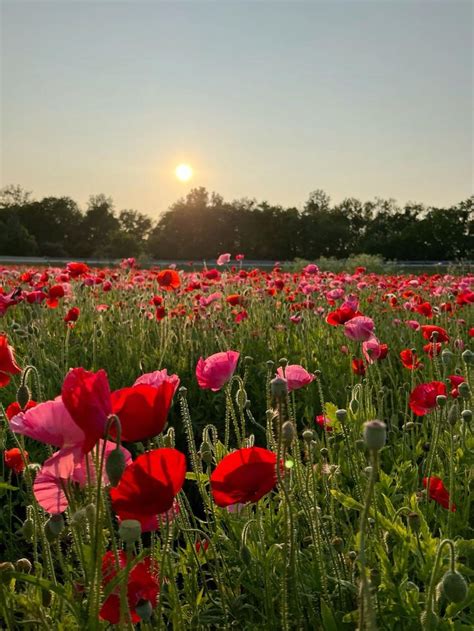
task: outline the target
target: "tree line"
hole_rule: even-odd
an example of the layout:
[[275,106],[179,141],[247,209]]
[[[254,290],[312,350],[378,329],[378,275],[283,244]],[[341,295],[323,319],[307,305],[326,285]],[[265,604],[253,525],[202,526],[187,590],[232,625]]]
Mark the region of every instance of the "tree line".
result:
[[8,186],[0,191],[0,255],[83,258],[92,257],[104,258],[143,257],[162,259],[193,260],[211,259],[221,252],[244,253],[247,259],[272,260],[316,259],[322,256],[340,258],[362,253],[379,255],[392,260],[458,260],[472,258],[474,250],[474,196],[448,208],[430,207],[410,202],[401,207],[393,200],[378,199],[364,202],[350,197],[337,204],[332,204],[329,196],[319,189],[311,193],[303,208],[285,207],[247,198],[230,202],[202,187],[193,189],[185,197],[177,201],[156,221],[134,209],[116,210],[112,199],[103,195],[91,196],[85,211],[70,197],[46,197],[37,201],[19,186]]

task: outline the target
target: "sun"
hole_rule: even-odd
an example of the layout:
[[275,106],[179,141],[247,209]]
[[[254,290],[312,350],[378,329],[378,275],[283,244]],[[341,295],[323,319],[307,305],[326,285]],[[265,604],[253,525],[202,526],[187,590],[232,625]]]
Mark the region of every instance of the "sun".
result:
[[177,166],[175,170],[175,174],[178,179],[183,182],[190,180],[193,175],[193,169],[187,164],[181,164]]

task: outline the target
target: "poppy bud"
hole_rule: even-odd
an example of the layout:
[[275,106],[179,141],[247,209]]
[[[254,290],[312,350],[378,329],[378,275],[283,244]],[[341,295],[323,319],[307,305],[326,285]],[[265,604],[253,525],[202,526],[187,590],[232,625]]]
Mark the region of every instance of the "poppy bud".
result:
[[32,569],[32,565],[30,561],[26,558],[22,558],[18,560],[17,560],[15,564],[15,569],[19,572],[26,573],[26,574],[30,573]]
[[251,356],[246,356],[245,355],[244,360],[245,365],[248,365],[252,363],[253,361],[253,357]]
[[464,601],[468,592],[468,587],[465,579],[458,571],[447,571],[441,579],[442,591],[449,601],[455,603],[460,603]]
[[34,523],[33,519],[29,518],[27,518],[20,529],[21,534],[27,541],[31,541],[33,537],[34,533]]
[[322,372],[320,369],[318,369],[314,371],[314,375],[317,379],[318,378],[321,376]]
[[353,551],[349,551],[348,556],[348,557],[351,561],[355,561],[357,557],[357,552],[352,550]]
[[295,436],[295,429],[293,423],[290,421],[286,421],[282,426],[281,430],[282,434],[282,439],[286,446],[290,446],[293,441]]
[[436,398],[436,404],[440,407],[445,407],[447,402],[447,397],[444,395],[437,395]]
[[17,393],[16,398],[19,405],[22,410],[24,410],[31,399],[31,395],[29,390],[26,384],[22,383],[19,387]]
[[304,441],[308,443],[310,443],[313,438],[314,435],[312,430],[308,429],[307,429],[303,431],[302,436]]
[[52,601],[52,592],[46,589],[42,589],[41,595],[42,597],[42,604],[44,607],[48,607],[51,605]]
[[448,349],[443,349],[442,353],[441,354],[441,361],[444,365],[448,367],[452,364],[454,358],[454,354]]
[[285,367],[288,365],[288,359],[286,358],[280,358],[278,363],[279,363],[280,366],[284,368]]
[[245,406],[247,399],[247,394],[244,388],[239,388],[236,394],[236,403],[239,409],[243,409]]
[[329,452],[327,448],[322,448],[320,451],[320,453],[323,458],[327,458],[329,454]]
[[343,422],[347,419],[347,411],[344,409],[338,409],[335,414],[338,421]]
[[140,619],[146,622],[149,622],[151,618],[153,611],[152,603],[148,600],[140,600],[135,609],[136,612]]
[[474,354],[471,350],[467,349],[462,354],[462,358],[466,365],[474,365]]
[[210,464],[212,461],[212,450],[210,444],[206,441],[204,441],[201,445],[200,450],[200,454],[201,458],[206,464]]
[[58,537],[65,527],[65,523],[62,514],[53,514],[48,520],[45,525],[44,530],[47,540],[50,542],[54,541]]
[[170,430],[173,428],[170,428],[167,433],[163,436],[163,446],[169,448],[173,448],[174,446],[174,436],[172,432]]
[[344,548],[344,544],[342,538],[338,537],[334,537],[331,542],[334,548],[338,553],[342,553]]
[[415,423],[411,421],[410,421],[406,423],[401,427],[406,430],[410,430],[414,428],[415,428]]
[[249,549],[246,545],[242,545],[240,551],[241,557],[244,564],[244,565],[248,565],[250,564],[252,560],[252,556]]
[[270,383],[272,396],[276,399],[279,400],[286,397],[288,390],[287,381],[280,377],[275,377]]
[[13,563],[9,562],[3,562],[1,563],[0,564],[0,572],[10,572],[15,570]]
[[378,451],[385,445],[386,439],[386,424],[377,420],[369,421],[364,424],[363,435],[366,447],[372,451]]
[[117,446],[109,455],[106,462],[106,472],[110,482],[113,487],[117,486],[119,482],[126,467],[125,458],[123,451]]
[[132,519],[128,519],[121,522],[119,528],[119,536],[125,543],[130,544],[134,543],[139,540],[142,531],[140,521]]
[[79,527],[83,525],[85,525],[87,519],[86,510],[83,508],[73,513],[71,517],[70,522],[73,527]]
[[436,629],[439,625],[439,618],[434,611],[430,609],[431,610],[424,611],[421,615],[420,619],[421,625],[423,629]]
[[472,411],[468,409],[466,409],[461,413],[461,417],[464,422],[469,423],[471,422],[472,418]]
[[352,399],[349,404],[349,408],[352,414],[356,415],[358,411],[360,406],[359,407],[359,403],[357,399]]
[[247,399],[245,403],[245,409],[250,409],[251,407],[251,401]]
[[96,515],[96,509],[95,505],[91,503],[92,504],[88,504],[85,508],[85,511],[88,519],[91,523],[94,522]]
[[467,382],[462,382],[464,383],[459,384],[458,389],[459,395],[464,399],[469,399],[471,394],[469,386]]
[[179,389],[179,393],[183,395],[186,395],[187,393],[187,388],[185,386],[181,386]]
[[407,517],[408,523],[411,528],[414,532],[418,532],[420,528],[420,518],[418,514],[414,512],[410,512]]
[[355,446],[361,451],[365,449],[365,443],[363,439],[357,439],[355,442]]
[[458,420],[460,415],[459,412],[459,406],[457,402],[457,400],[450,408],[448,411],[448,421],[451,426],[454,426]]
[[269,361],[266,361],[266,365],[269,370],[271,370],[273,368],[274,364],[275,363],[271,360],[267,360]]

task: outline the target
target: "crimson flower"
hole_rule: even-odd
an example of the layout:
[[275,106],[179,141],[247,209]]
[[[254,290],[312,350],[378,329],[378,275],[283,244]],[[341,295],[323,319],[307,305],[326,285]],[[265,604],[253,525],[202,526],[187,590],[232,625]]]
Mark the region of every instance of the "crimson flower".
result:
[[212,492],[214,500],[218,506],[223,507],[229,506],[237,503],[256,502],[273,489],[277,481],[276,466],[276,454],[266,449],[258,447],[250,447],[236,450],[222,459],[213,472],[210,479]]
[[437,356],[441,353],[442,345],[440,342],[431,342],[423,346],[423,351],[432,359]]
[[366,369],[364,363],[362,359],[354,358],[353,358],[351,366],[352,368],[353,373],[360,376],[364,376],[366,372]]
[[436,342],[449,342],[449,337],[446,330],[444,328],[434,325],[422,325],[421,328],[423,338],[429,341],[433,341],[432,340],[433,333],[437,333]]
[[30,400],[22,410],[18,402],[13,402],[6,408],[5,413],[8,420],[10,420],[15,416],[23,411],[25,412],[30,409],[37,405],[36,401]]
[[[4,452],[5,465],[16,473],[21,473],[25,468],[25,464],[18,448],[12,448]],[[28,458],[28,454],[26,451],[24,453],[27,460]]]
[[158,435],[164,428],[175,390],[174,384],[170,381],[165,381],[156,387],[146,384],[139,384],[112,392],[111,397],[112,412],[119,417],[121,426],[121,439],[129,442],[141,441]]
[[149,522],[150,518],[168,511],[173,505],[174,498],[180,491],[184,483],[186,472],[186,460],[184,454],[175,449],[169,448],[160,448],[142,454],[126,468],[118,485],[110,490],[113,510],[121,520],[130,519],[135,519],[143,523]]
[[68,323],[75,322],[78,320],[80,313],[80,309],[77,307],[73,307],[68,310],[68,311],[64,318],[64,322]]
[[446,396],[446,387],[444,383],[437,381],[433,381],[428,383],[424,383],[416,386],[410,395],[409,406],[416,416],[423,416],[433,410],[437,405],[437,396],[442,395]]
[[[127,590],[127,597],[131,620],[134,625],[140,621],[140,617],[137,613],[136,608],[142,602],[149,601],[153,609],[156,605],[159,589],[159,583],[157,567],[150,557],[146,557],[143,561],[134,566],[128,575]],[[121,550],[118,552],[119,568],[117,568],[114,553],[110,551],[106,552],[102,559],[102,582],[104,587],[117,575],[118,571],[126,567],[127,563],[127,556],[125,551]],[[120,624],[120,584],[104,602],[100,610],[100,617],[112,624]]]
[[243,304],[244,300],[242,296],[238,294],[232,294],[226,297],[226,302],[232,306],[240,305]]
[[86,274],[90,271],[88,266],[84,263],[80,262],[71,262],[67,264],[67,269],[71,278],[76,278]]
[[13,347],[9,345],[6,335],[0,333],[0,388],[8,385],[10,381],[10,375],[21,373],[21,369],[17,364],[15,360]]
[[456,505],[450,501],[450,496],[448,491],[445,487],[442,480],[438,477],[432,476],[429,478],[423,478],[423,482],[424,488],[428,488],[428,496],[442,506],[452,512],[456,512]]
[[351,307],[347,306],[341,306],[341,307],[329,313],[326,318],[327,323],[333,326],[342,325],[354,317],[362,315],[361,313]]
[[334,430],[331,426],[331,421],[328,417],[323,414],[315,416],[315,422],[323,429],[327,432],[330,432]]
[[108,417],[111,412],[111,400],[109,384],[106,372],[102,369],[95,373],[81,368],[73,368],[67,374],[62,387],[62,399],[67,410],[74,421],[85,434],[85,440],[83,446],[84,453],[90,452],[100,439],[104,437]]
[[459,396],[459,392],[458,388],[461,383],[465,382],[465,378],[459,375],[451,375],[448,377],[450,381],[452,389],[451,389],[450,393],[453,398],[457,398]]
[[158,284],[164,289],[168,291],[173,290],[179,288],[180,284],[180,278],[178,272],[170,269],[166,269],[158,273],[157,278]]
[[410,349],[405,349],[400,352],[400,356],[402,363],[404,367],[410,370],[415,370],[421,366],[421,363],[417,356],[416,352],[414,352]]

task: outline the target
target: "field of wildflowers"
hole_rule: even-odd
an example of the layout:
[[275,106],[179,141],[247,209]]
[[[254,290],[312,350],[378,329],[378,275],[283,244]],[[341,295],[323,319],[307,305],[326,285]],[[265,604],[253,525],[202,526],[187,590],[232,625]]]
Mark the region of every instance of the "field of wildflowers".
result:
[[90,269],[85,263],[70,263],[63,268],[0,268],[0,437],[2,454],[0,473],[0,629],[222,629],[315,630],[472,630],[474,623],[474,508],[474,438],[471,412],[474,362],[474,275],[378,275],[359,268],[337,273],[322,272],[312,263],[297,271],[242,269],[242,255],[223,254],[214,269],[186,272],[171,269],[139,269],[132,258],[113,269]]

